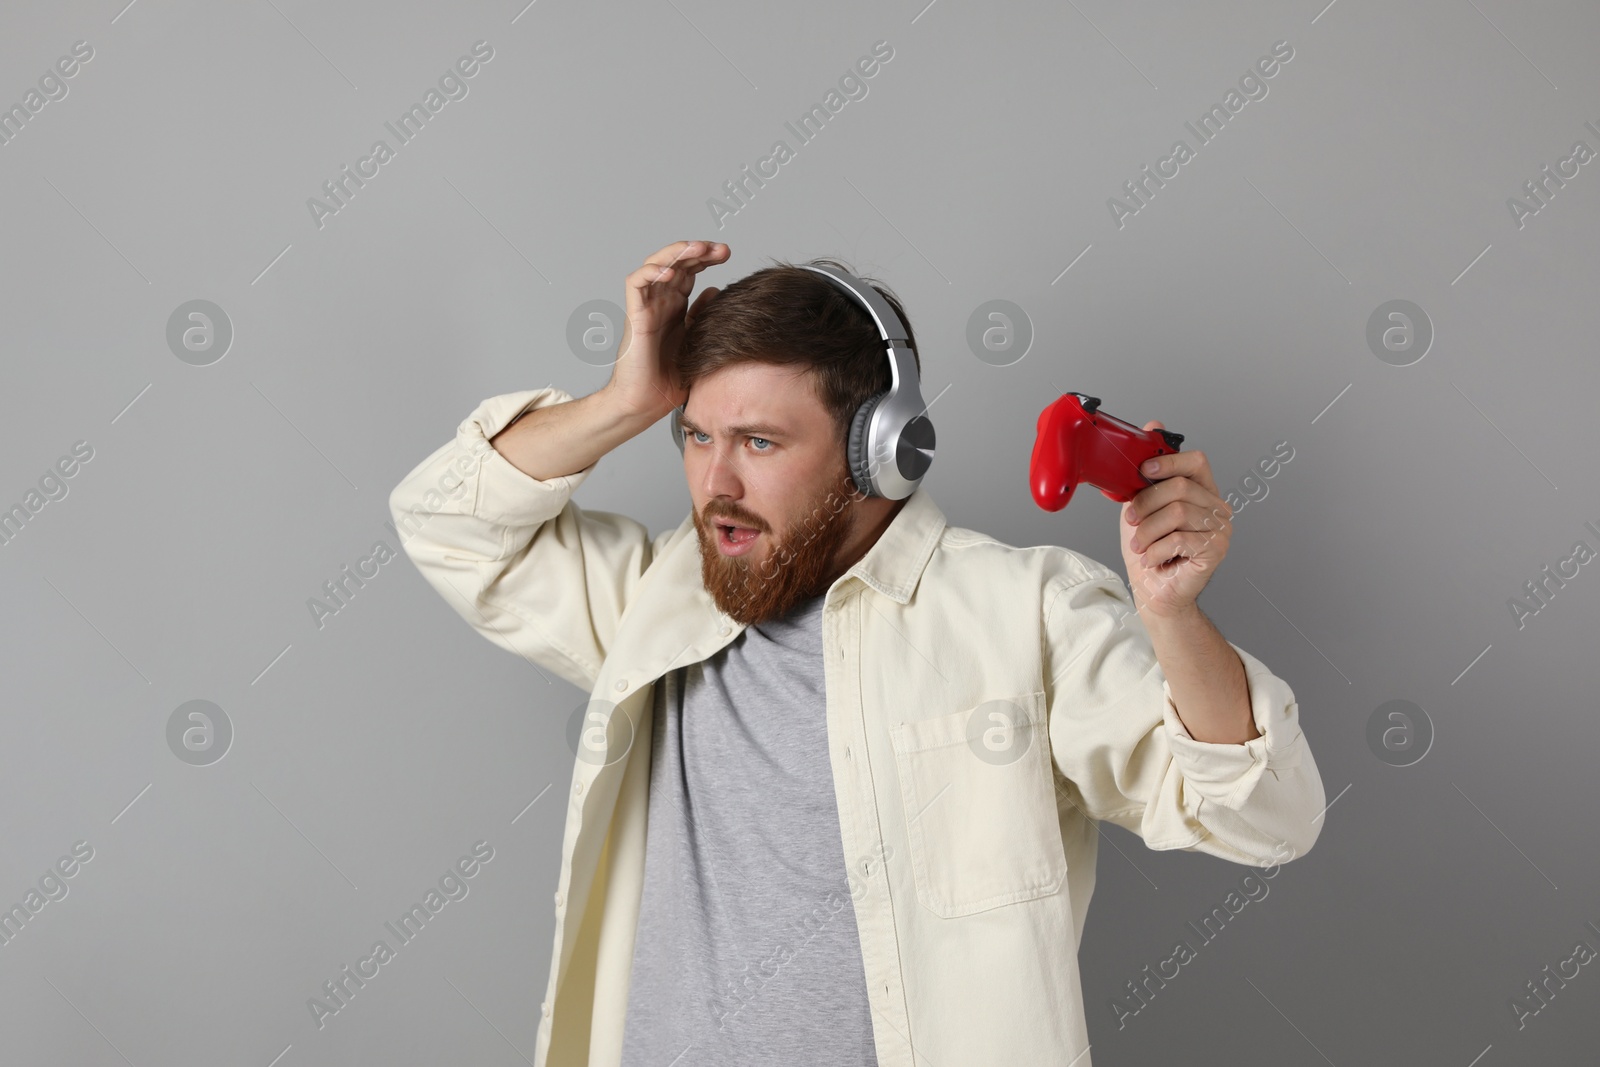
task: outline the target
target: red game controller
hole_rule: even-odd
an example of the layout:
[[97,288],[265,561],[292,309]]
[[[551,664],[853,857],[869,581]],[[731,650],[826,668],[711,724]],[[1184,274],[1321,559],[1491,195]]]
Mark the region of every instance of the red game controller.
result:
[[1100,399],[1083,393],[1067,392],[1043,411],[1037,420],[1036,439],[1030,466],[1031,491],[1036,502],[1044,510],[1057,511],[1067,505],[1079,483],[1092,485],[1113,501],[1126,502],[1154,482],[1140,473],[1140,465],[1149,458],[1178,452],[1184,435],[1163,429],[1147,431],[1099,411]]

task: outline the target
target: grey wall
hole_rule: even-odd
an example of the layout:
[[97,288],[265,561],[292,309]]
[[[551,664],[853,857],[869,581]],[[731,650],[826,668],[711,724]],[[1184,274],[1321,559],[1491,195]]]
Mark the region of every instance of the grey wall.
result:
[[[652,250],[681,237],[728,241],[734,257],[705,278],[721,285],[771,261],[835,254],[897,289],[917,329],[941,448],[927,485],[952,521],[1018,544],[1064,543],[1121,569],[1115,506],[1093,492],[1051,515],[1025,489],[1034,416],[1061,389],[1098,394],[1113,415],[1183,431],[1239,502],[1232,548],[1201,602],[1225,633],[1291,682],[1331,800],[1321,841],[1206,944],[1188,929],[1253,871],[1193,853],[1157,853],[1110,827],[1081,963],[1097,1065],[1164,1063],[1200,1043],[1205,1063],[1494,1065],[1592,1060],[1600,969],[1590,964],[1519,1025],[1511,998],[1600,936],[1595,690],[1600,564],[1573,561],[1540,606],[1524,588],[1600,538],[1593,430],[1600,161],[1583,164],[1541,207],[1522,187],[1584,145],[1600,152],[1599,10],[1578,0],[1159,4],[806,3],[767,8],[696,0],[588,4],[112,1],[8,5],[0,15],[0,104],[19,103],[79,40],[94,52],[0,149],[4,388],[0,392],[0,505],[39,508],[0,549],[5,741],[0,748],[0,904],[64,886],[0,951],[0,1021],[6,1062],[175,1064],[518,1063],[531,1054],[549,957],[562,813],[543,792],[570,772],[565,723],[584,695],[475,635],[400,557],[319,624],[307,602],[384,540],[388,490],[485,396],[552,383],[583,395],[609,373],[568,343],[568,318],[588,300],[622,301],[621,278]],[[461,899],[320,1029],[306,1004],[478,840],[494,850]],[[681,468],[661,426],[604,459],[577,499],[665,529],[686,514]],[[479,40],[494,54],[408,145],[385,130]],[[894,54],[808,145],[785,130],[881,39]],[[1294,52],[1207,144],[1187,130],[1281,40]],[[781,138],[795,157],[719,227],[706,201]],[[1198,956],[1121,1027],[1111,1001],[1182,938]],[[382,137],[395,153],[338,212],[316,219],[306,202]],[[1107,204],[1182,137],[1195,154],[1133,214]],[[1369,345],[1369,321],[1395,299],[1414,303],[1410,346]],[[1009,349],[968,345],[993,299],[1020,307]],[[233,336],[175,343],[194,299],[220,308]],[[211,702],[232,732],[181,743],[190,700]],[[81,841],[93,856],[56,883],[44,876]],[[1294,454],[1269,480],[1251,472],[1282,441]]]

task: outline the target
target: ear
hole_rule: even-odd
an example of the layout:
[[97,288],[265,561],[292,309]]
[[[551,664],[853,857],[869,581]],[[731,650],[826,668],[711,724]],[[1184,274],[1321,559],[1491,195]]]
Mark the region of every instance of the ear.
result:
[[695,318],[701,310],[713,300],[720,291],[717,287],[708,287],[699,294],[688,309],[685,315],[685,328],[691,326]]

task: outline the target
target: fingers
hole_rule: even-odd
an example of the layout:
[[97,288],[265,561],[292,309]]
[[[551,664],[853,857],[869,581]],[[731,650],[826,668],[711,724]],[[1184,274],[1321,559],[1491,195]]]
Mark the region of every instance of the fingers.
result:
[[1130,500],[1128,508],[1124,509],[1124,521],[1131,508],[1134,526],[1143,521],[1172,503],[1184,503],[1203,509],[1226,509],[1227,505],[1218,494],[1208,489],[1198,481],[1188,476],[1178,475],[1166,478],[1140,491]]
[[1201,451],[1181,452],[1182,451],[1158,457],[1162,468],[1158,476],[1167,476],[1169,471],[1174,475],[1183,475],[1214,495],[1218,491],[1205,453]]
[[624,281],[629,292],[641,292],[658,283],[665,284],[674,281],[677,275],[674,267],[647,262],[629,274]]
[[[693,276],[705,268],[727,260],[731,251],[727,245],[704,241],[681,241],[664,247],[646,258],[644,265],[629,274],[625,280],[625,289],[631,306],[636,308],[650,293],[670,291],[685,299],[693,285]],[[661,290],[652,289],[657,285],[663,286]]]
[[[1211,493],[1218,492],[1206,455],[1203,451],[1179,451],[1154,457],[1158,469],[1152,472],[1141,470],[1147,478],[1165,480],[1183,475]],[[1153,423],[1146,425],[1145,429],[1160,425]]]
[[[1180,500],[1143,517],[1128,536],[1130,549],[1136,553],[1145,551],[1165,538],[1176,533],[1194,534],[1202,544],[1212,540],[1231,536],[1230,517],[1225,504],[1211,508]],[[1124,523],[1123,529],[1128,529],[1128,524]]]
[[1147,567],[1156,568],[1175,559],[1185,559],[1193,567],[1204,569],[1215,553],[1207,551],[1212,539],[1204,534],[1186,530],[1177,530],[1150,544],[1136,549],[1134,553],[1143,555]]
[[675,242],[661,249],[645,259],[645,267],[658,267],[662,281],[669,277],[696,273],[708,266],[725,261],[732,252],[726,244],[700,240]]

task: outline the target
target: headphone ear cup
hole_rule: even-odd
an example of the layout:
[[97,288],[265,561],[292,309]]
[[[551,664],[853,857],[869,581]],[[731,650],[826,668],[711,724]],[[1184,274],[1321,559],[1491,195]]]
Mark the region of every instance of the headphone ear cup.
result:
[[854,481],[863,494],[870,496],[879,496],[872,484],[872,460],[868,446],[868,430],[873,411],[889,392],[883,391],[868,399],[857,409],[850,428],[847,450],[847,458]]

